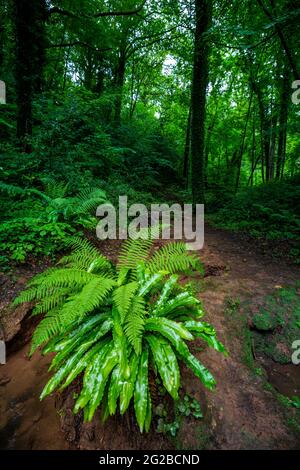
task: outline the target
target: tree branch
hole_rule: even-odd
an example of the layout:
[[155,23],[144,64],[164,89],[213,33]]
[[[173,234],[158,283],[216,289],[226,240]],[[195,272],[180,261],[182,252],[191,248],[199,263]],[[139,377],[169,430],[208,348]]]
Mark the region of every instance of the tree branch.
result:
[[122,11],[103,12],[92,15],[93,18],[103,17],[112,16],[130,16],[138,14],[143,8],[146,3],[146,0],[144,0],[144,1],[136,10]]
[[295,59],[294,58],[291,51],[285,36],[283,32],[275,21],[275,19],[272,14],[264,4],[262,0],[257,0],[257,2],[260,7],[269,20],[272,22],[280,40],[282,46],[285,52],[290,65],[293,71],[294,76],[296,80],[300,78],[300,76]]
[[137,15],[143,8],[146,2],[146,0],[144,0],[142,4],[136,9],[135,10],[121,11],[115,11],[101,12],[94,14],[90,15],[86,15],[81,13],[74,13],[68,10],[62,9],[58,7],[52,7],[48,12],[48,16],[52,15],[53,14],[58,14],[69,17],[78,19],[83,18],[90,18],[88,19],[95,18],[105,17],[124,16],[130,16]]
[[59,44],[51,44],[46,47],[49,48],[60,48],[77,46],[77,45],[81,46],[86,47],[93,50],[97,52],[103,52],[108,51],[113,49],[111,47],[107,48],[102,48],[104,49],[97,48],[89,44],[82,41],[76,41],[72,42]]

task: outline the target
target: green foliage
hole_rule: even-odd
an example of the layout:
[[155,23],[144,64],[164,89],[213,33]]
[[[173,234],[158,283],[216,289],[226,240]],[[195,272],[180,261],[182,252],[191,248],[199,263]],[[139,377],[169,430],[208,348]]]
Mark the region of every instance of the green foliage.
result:
[[159,417],[158,419],[157,432],[169,435],[174,438],[175,438],[180,427],[183,418],[192,416],[196,419],[202,419],[203,417],[200,404],[195,398],[193,398],[186,394],[183,399],[179,399],[174,402],[174,419],[170,423],[170,418],[168,410],[164,406],[163,404],[158,405],[154,410],[154,414]]
[[296,396],[293,396],[290,401],[290,405],[298,409],[300,409],[300,397]]
[[[30,280],[28,287],[15,301],[15,305],[30,301],[36,301],[34,314],[45,313],[33,335],[31,354],[42,344],[44,353],[56,352],[50,368],[56,372],[42,391],[41,399],[56,390],[66,388],[79,374],[84,373],[81,391],[74,408],[75,413],[84,408],[85,420],[91,421],[97,408],[101,405],[103,416],[116,413],[118,402],[121,415],[125,412],[133,399],[137,422],[141,432],[149,430],[151,424],[152,402],[149,384],[149,370],[154,371],[171,397],[177,401],[180,387],[180,373],[178,361],[183,361],[209,390],[215,388],[215,380],[209,371],[190,351],[186,343],[199,336],[211,347],[226,354],[225,348],[216,338],[216,332],[212,326],[198,319],[204,314],[200,302],[178,283],[178,277],[173,274],[175,269],[179,272],[195,265],[195,256],[191,256],[180,244],[169,244],[150,255],[152,241],[148,239],[126,242],[121,253],[119,264],[115,267],[86,241],[76,241],[73,253],[61,260],[63,267],[51,269]],[[164,269],[154,272],[158,257],[165,260]]]
[[299,335],[300,309],[300,304],[299,285],[279,289],[273,294],[266,297],[263,304],[259,307],[259,311],[252,316],[252,320],[254,328],[251,333],[254,343],[255,350],[266,355],[275,361],[284,364],[290,363],[293,350],[291,349],[294,341],[298,339]]
[[27,218],[14,220],[2,223],[0,230],[0,252],[3,253],[2,264],[6,265],[11,260],[22,263],[27,259],[29,255],[40,256],[50,256],[57,252],[67,248],[75,231],[69,224],[58,222],[48,222],[41,219],[26,217]]
[[211,219],[217,227],[246,232],[252,236],[257,237],[261,237],[272,240],[288,240],[299,245],[300,215],[300,192],[299,177],[294,179],[286,180],[248,189],[240,192],[227,206],[219,210]]
[[33,188],[24,188],[11,184],[0,182],[0,193],[7,195],[11,198],[9,206],[4,214],[5,220],[0,228],[0,252],[4,253],[1,263],[6,264],[11,259],[18,262],[23,262],[31,255],[37,256],[41,255],[52,256],[57,252],[65,249],[72,241],[71,235],[83,228],[94,228],[96,224],[95,212],[98,205],[107,202],[106,194],[100,189],[87,187],[79,192],[76,196],[67,196],[68,186],[65,182],[47,178],[44,182],[44,191]]

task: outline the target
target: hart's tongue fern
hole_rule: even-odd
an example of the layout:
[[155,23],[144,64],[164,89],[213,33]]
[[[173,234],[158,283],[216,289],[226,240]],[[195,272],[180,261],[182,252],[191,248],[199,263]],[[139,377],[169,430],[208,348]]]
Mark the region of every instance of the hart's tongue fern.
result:
[[66,388],[79,374],[84,373],[81,392],[75,404],[74,413],[83,408],[85,420],[91,420],[97,408],[101,406],[103,418],[116,413],[117,409],[123,414],[133,399],[137,422],[141,431],[150,429],[152,408],[149,380],[149,369],[160,377],[162,384],[175,401],[178,397],[180,382],[179,360],[185,362],[207,388],[212,389],[216,385],[213,376],[189,350],[187,342],[199,337],[216,350],[225,353],[225,348],[216,338],[215,330],[208,324],[199,320],[203,313],[200,301],[178,284],[178,276],[174,274],[194,269],[200,264],[197,256],[188,254],[184,243],[169,243],[152,254],[152,241],[140,239],[124,242],[116,268],[87,241],[75,240],[72,254],[61,259],[61,268],[51,269],[35,277],[24,292],[14,301],[15,305],[30,301],[36,302],[33,314],[45,314],[33,335],[31,353],[43,344],[43,353],[56,352],[50,369],[56,371],[40,395],[42,399],[58,388]]

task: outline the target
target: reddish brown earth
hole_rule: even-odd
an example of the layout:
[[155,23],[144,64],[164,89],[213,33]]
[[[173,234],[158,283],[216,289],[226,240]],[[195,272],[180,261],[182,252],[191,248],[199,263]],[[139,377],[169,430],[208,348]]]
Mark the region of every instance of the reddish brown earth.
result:
[[[296,365],[283,368],[277,365],[266,364],[267,372],[261,376],[256,374],[244,363],[245,349],[244,339],[246,312],[242,307],[234,313],[226,307],[229,298],[234,302],[238,297],[242,304],[252,298],[257,302],[276,288],[294,283],[299,277],[299,269],[272,258],[271,254],[259,246],[259,242],[251,243],[234,234],[207,227],[205,247],[199,254],[206,266],[206,276],[204,280],[199,277],[194,281],[207,312],[206,319],[216,327],[220,338],[231,354],[227,359],[209,348],[199,353],[197,343],[193,347],[193,351],[212,372],[217,380],[216,392],[207,392],[189,370],[182,370],[184,390],[201,402],[205,417],[203,421],[186,418],[175,442],[153,431],[146,436],[139,434],[131,417],[113,418],[103,428],[97,416],[91,424],[83,424],[80,416],[74,418],[71,412],[72,404],[72,393],[61,397],[49,398],[40,403],[38,396],[48,377],[47,368],[51,358],[43,358],[37,353],[30,361],[26,355],[30,345],[23,345],[34,325],[28,320],[15,320],[21,327],[18,336],[18,350],[12,347],[6,366],[0,366],[0,448],[29,449],[65,449],[69,448],[92,449],[171,449],[175,447],[194,449],[204,448],[217,449],[294,449],[300,447],[300,437],[288,427],[284,409],[271,392],[264,387],[266,375],[280,393],[299,395],[299,373]],[[13,283],[20,290],[19,282],[1,282],[6,305],[14,293]],[[114,243],[101,244],[101,250],[112,258],[116,258],[117,248]],[[11,287],[7,295],[6,283]]]

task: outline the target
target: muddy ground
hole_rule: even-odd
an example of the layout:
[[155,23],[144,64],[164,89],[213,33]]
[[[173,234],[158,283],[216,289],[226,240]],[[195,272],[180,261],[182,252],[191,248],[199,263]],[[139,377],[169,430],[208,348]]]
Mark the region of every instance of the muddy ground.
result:
[[[192,350],[211,371],[217,380],[216,392],[207,392],[189,370],[183,369],[183,387],[185,391],[200,401],[205,419],[184,418],[176,439],[154,432],[141,436],[130,416],[111,418],[105,426],[101,425],[97,415],[91,424],[83,424],[81,416],[74,418],[71,412],[74,389],[63,396],[55,395],[40,403],[38,396],[49,376],[47,370],[51,357],[42,357],[37,353],[30,360],[27,355],[29,348],[28,342],[35,323],[27,316],[30,306],[14,314],[6,308],[9,302],[24,285],[33,270],[32,266],[23,267],[21,272],[16,271],[13,278],[7,275],[1,276],[3,324],[9,340],[7,365],[0,366],[0,449],[171,449],[175,448],[194,449],[291,449],[300,448],[300,436],[290,425],[294,410],[287,411],[266,384],[269,380],[277,391],[287,396],[300,395],[300,379],[299,366],[275,364],[263,357],[257,357],[249,341],[246,306],[251,300],[259,304],[266,295],[283,286],[294,284],[299,278],[299,268],[286,264],[283,260],[274,259],[271,252],[264,247],[231,233],[207,227],[205,246],[198,254],[206,267],[206,277],[192,278],[193,285],[207,312],[206,319],[216,327],[220,338],[231,354],[226,358],[211,349],[199,352],[197,343]],[[112,258],[116,258],[117,246],[110,243],[102,244],[100,249]],[[34,267],[34,272],[41,270],[43,266]]]

